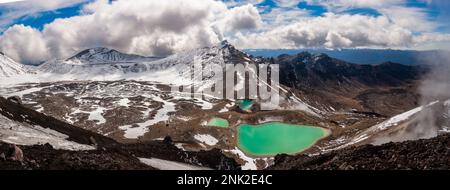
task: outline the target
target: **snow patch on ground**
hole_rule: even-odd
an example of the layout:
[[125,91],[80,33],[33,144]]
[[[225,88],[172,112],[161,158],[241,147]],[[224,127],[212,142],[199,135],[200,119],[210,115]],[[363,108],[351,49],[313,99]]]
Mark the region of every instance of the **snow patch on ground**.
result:
[[219,141],[214,137],[208,134],[198,134],[194,135],[194,138],[199,141],[207,145],[212,146],[216,145]]
[[374,134],[378,133],[378,132],[386,130],[390,128],[398,125],[408,120],[420,112],[424,109],[433,105],[439,102],[440,101],[436,101],[428,104],[429,105],[421,106],[406,112],[393,117],[381,123],[371,127],[357,135],[348,142],[339,146],[335,148],[325,150],[328,152],[329,151],[340,149],[357,144],[366,140]]
[[388,120],[377,125],[376,128],[380,130],[384,130],[392,126],[394,126],[398,124],[403,121],[407,120],[408,119],[412,116],[421,111],[422,111],[423,107],[419,107],[414,109],[396,116],[391,118]]
[[41,114],[44,110],[43,106],[41,105],[37,105],[37,108],[35,109],[37,112],[41,112]]
[[203,110],[209,110],[213,108],[213,104],[209,102],[202,99],[195,99],[195,102],[202,107]]
[[50,129],[17,122],[0,115],[0,141],[13,144],[22,145],[31,145],[44,144],[48,143],[56,149],[60,149],[76,151],[87,150],[91,150],[96,149],[92,146],[81,144],[67,140],[68,136],[66,135]]
[[175,146],[179,149],[185,151],[187,150],[184,148],[184,143],[175,143]]
[[88,120],[94,121],[98,121],[97,124],[100,125],[106,123],[106,119],[104,118],[102,114],[103,114],[106,109],[101,107],[98,107],[97,109],[91,112],[90,113]]
[[246,162],[241,168],[243,169],[241,170],[256,170],[258,169],[256,165],[256,160],[258,160],[247,156],[237,147],[234,148],[236,149],[230,150],[226,150],[224,151],[229,152],[239,156],[240,158]]
[[129,107],[130,100],[128,98],[124,98],[118,101],[118,105],[124,107]]
[[407,120],[424,109],[425,107],[429,107],[439,102],[437,101],[435,101],[425,106],[421,106],[419,107],[393,117],[386,121],[382,123],[375,126],[378,130],[385,130],[390,127],[393,126],[395,126],[402,122]]
[[450,128],[445,126],[444,127],[443,126],[441,130],[438,131],[441,133],[450,133]]
[[176,118],[182,121],[185,121],[186,122],[191,120],[193,118],[189,117],[183,116],[179,116]]
[[224,108],[220,110],[219,109],[219,113],[222,113],[229,112],[229,108],[233,107],[234,106],[234,102],[233,102],[226,104]]
[[101,107],[97,107],[95,110],[91,111],[85,111],[78,109],[70,114],[68,118],[72,118],[72,119],[68,119],[73,123],[73,119],[70,115],[73,115],[81,113],[89,114],[88,120],[96,122],[97,125],[105,124],[106,123],[106,119],[105,119],[102,114],[108,109]]
[[138,158],[141,162],[147,165],[160,170],[213,170],[209,168],[192,165],[187,164],[178,162],[165,160],[154,158]]
[[222,113],[229,112],[229,109],[225,107],[217,112]]
[[40,87],[35,87],[31,88],[24,90],[16,92],[11,94],[10,96],[18,96],[22,98],[23,98],[24,95],[28,94],[32,94],[32,93],[41,91],[44,88]]
[[176,112],[175,108],[176,104],[172,102],[164,100],[158,96],[154,96],[153,99],[154,101],[163,102],[163,107],[157,111],[156,116],[155,114],[154,118],[144,122],[131,125],[120,126],[119,129],[124,130],[125,134],[124,135],[125,138],[132,139],[136,139],[142,136],[149,131],[149,127],[156,124],[160,122],[167,121],[171,118],[170,117],[169,113],[172,112]]

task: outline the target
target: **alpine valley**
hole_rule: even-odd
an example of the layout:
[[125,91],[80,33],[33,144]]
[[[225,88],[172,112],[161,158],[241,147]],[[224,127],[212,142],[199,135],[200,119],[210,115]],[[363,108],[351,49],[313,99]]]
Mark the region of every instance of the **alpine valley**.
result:
[[[421,101],[420,87],[424,79],[430,72],[429,66],[422,64],[406,65],[390,62],[368,65],[354,64],[333,58],[325,54],[313,54],[306,52],[269,58],[252,56],[237,49],[226,40],[214,46],[190,50],[165,57],[148,57],[123,53],[115,50],[101,47],[84,50],[69,58],[49,60],[37,66],[24,65],[16,62],[4,54],[0,54],[0,99],[0,154],[15,146],[23,151],[23,160],[0,159],[0,169],[162,169],[202,170],[219,169],[229,170],[288,169],[418,169],[449,168],[450,158],[449,153],[450,97],[441,97],[428,102]],[[223,99],[206,95],[202,98],[171,91],[174,86],[191,84],[197,89],[209,88],[215,81],[213,76],[205,76],[201,79],[191,78],[190,68],[199,57],[204,68],[212,64],[279,65],[280,86],[264,83],[268,88],[279,90],[280,108],[268,111],[260,109],[260,100],[247,97],[232,99]],[[424,115],[432,115],[433,133],[410,135],[422,122]],[[236,85],[247,80],[262,80],[257,77],[250,77],[256,70],[250,70],[246,75],[237,77]],[[421,160],[420,165],[412,162],[417,159]],[[408,141],[422,138],[428,140]],[[426,146],[431,148],[409,148]],[[390,165],[379,165],[384,161]],[[436,159],[420,159],[424,157]]]

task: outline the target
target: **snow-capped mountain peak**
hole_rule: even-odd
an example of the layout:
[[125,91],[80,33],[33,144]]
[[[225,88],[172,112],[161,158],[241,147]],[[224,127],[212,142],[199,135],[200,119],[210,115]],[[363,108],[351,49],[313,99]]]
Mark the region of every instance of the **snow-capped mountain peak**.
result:
[[128,54],[120,52],[116,50],[102,47],[97,47],[95,48],[87,49],[80,52],[74,56],[66,60],[73,63],[84,64],[97,64],[120,63],[125,63],[146,62],[153,61],[160,58],[154,57],[148,57],[132,54]]
[[[236,64],[240,64],[257,65],[261,63],[265,63],[252,58],[252,57],[236,48],[226,41],[224,41],[210,47],[206,47],[180,52],[162,59],[151,61],[136,61],[143,57],[121,53],[115,50],[104,48],[94,48],[83,51],[68,60],[59,60],[49,61],[38,67],[40,72],[44,73],[59,74],[55,78],[69,80],[124,80],[139,80],[155,82],[172,86],[188,85],[193,86],[197,89],[197,94],[215,84],[216,80],[225,80],[223,79],[214,79],[215,73],[207,71],[212,71],[215,64],[222,66]],[[287,109],[299,109],[315,115],[319,111],[307,104],[302,100],[294,95],[290,95],[286,89],[280,85],[271,86],[265,81],[260,81],[262,86],[266,85],[273,89],[279,89],[280,93],[279,101],[283,101],[283,107],[290,107]],[[193,74],[192,66],[196,63],[201,63],[205,72],[201,74]],[[258,70],[249,66],[249,72],[255,79],[259,81]],[[245,84],[245,75],[239,75],[238,80],[239,85]],[[241,99],[245,97],[239,97],[236,99]],[[237,85],[236,88],[241,88]]]

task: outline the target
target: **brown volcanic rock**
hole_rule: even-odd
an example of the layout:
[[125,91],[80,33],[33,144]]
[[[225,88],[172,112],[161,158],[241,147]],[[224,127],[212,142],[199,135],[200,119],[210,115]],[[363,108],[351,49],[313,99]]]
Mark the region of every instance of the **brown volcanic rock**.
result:
[[275,164],[268,169],[278,170],[288,169],[301,170],[412,170],[450,170],[450,134],[446,134],[435,138],[397,143],[390,143],[379,146],[367,145],[356,147],[352,147],[341,150],[337,150],[329,153],[317,156],[311,157],[304,155],[295,156],[281,155],[277,156],[275,160]]
[[83,144],[92,144],[92,139],[95,139],[99,146],[116,146],[119,144],[112,139],[103,136],[93,132],[88,131],[53,118],[46,115],[25,107],[23,105],[12,102],[0,97],[0,114],[1,114],[15,121],[28,123],[34,125],[38,125],[42,127],[51,129],[67,135],[69,136],[68,140]]
[[8,156],[10,160],[22,162],[24,158],[23,152],[19,147],[15,145],[11,145],[10,148]]
[[85,151],[78,151],[56,150],[50,145],[20,146],[12,146],[0,142],[0,169],[41,169],[74,170],[78,169],[89,170],[124,170],[147,169],[154,169],[141,164],[136,157],[153,158],[157,158],[171,161],[175,161],[218,169],[235,170],[240,168],[238,164],[231,158],[226,157],[220,150],[215,149],[207,151],[194,152],[184,151],[179,149],[169,141],[153,141],[135,144],[125,144],[119,143],[112,139],[72,125],[58,120],[54,118],[27,108],[20,104],[12,102],[0,97],[0,114],[20,123],[27,123],[54,130],[69,136],[68,140],[83,144],[93,145],[97,147],[97,150]]
[[182,151],[173,145],[173,144],[162,141],[153,141],[151,142],[146,142],[137,144],[133,144],[123,145],[123,149],[133,155],[138,157],[149,158],[155,157],[156,158],[161,158],[167,160],[193,164],[215,169],[222,170],[239,170],[240,168],[239,164],[235,160],[224,155],[220,149],[214,149],[206,151],[202,150],[197,152],[187,151]]
[[323,54],[315,55],[305,52],[295,55],[282,55],[272,61],[280,66],[280,83],[290,88],[297,93],[311,105],[323,110],[327,110],[330,105],[337,110],[345,110],[356,109],[360,111],[371,112],[386,116],[393,116],[418,106],[417,103],[420,97],[417,93],[418,80],[429,70],[423,66],[410,66],[389,62],[377,65],[366,65],[354,64],[335,59]]
[[324,88],[328,87],[323,85],[330,81],[336,83],[354,83],[353,86],[357,83],[368,86],[399,86],[411,80],[416,80],[420,78],[421,74],[426,71],[424,68],[416,66],[410,66],[389,62],[378,65],[367,65],[353,64],[332,58],[324,54],[314,55],[313,55],[306,52],[291,56],[284,55],[277,58],[275,62],[280,64],[280,73],[285,73],[280,78],[280,82],[290,87],[315,88],[319,87]]
[[[19,146],[23,151],[23,162],[11,159],[0,159],[0,170],[152,170],[153,168],[141,163],[138,159],[132,156],[117,151],[109,150],[76,151],[58,150],[53,149],[51,145],[45,144],[47,145]],[[0,154],[8,151],[10,145],[2,143],[0,143]]]

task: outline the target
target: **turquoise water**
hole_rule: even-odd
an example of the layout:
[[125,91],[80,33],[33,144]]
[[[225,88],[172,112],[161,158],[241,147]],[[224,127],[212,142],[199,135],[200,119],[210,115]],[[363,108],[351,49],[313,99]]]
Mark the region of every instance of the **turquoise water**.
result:
[[327,130],[319,127],[300,125],[294,125],[277,122],[271,122],[258,125],[241,124],[238,128],[238,144],[239,148],[248,154],[256,156],[271,156],[284,153],[289,154],[295,154],[306,150],[314,145],[321,139],[327,136],[328,134]]
[[254,103],[254,101],[249,99],[244,99],[246,100],[239,100],[238,103],[240,109],[246,111],[250,110],[252,107]]
[[214,118],[210,120],[207,124],[207,126],[220,127],[224,128],[228,128],[229,127],[229,123],[226,119],[218,118]]

